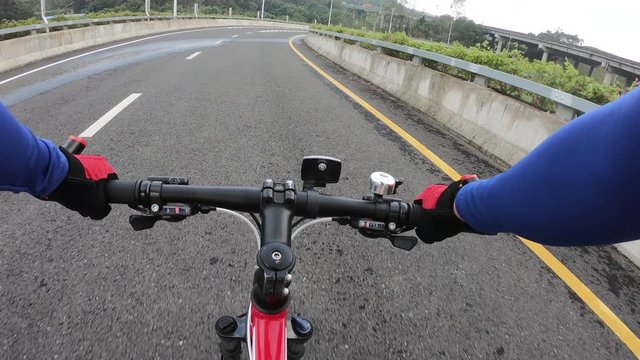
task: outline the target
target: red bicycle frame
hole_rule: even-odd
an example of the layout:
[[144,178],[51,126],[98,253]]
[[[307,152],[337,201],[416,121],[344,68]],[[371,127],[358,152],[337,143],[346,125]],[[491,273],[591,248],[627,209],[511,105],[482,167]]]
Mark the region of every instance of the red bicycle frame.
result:
[[288,312],[286,309],[276,314],[267,314],[262,312],[253,305],[251,305],[249,316],[249,325],[247,337],[247,342],[250,355],[250,359],[259,360],[283,360],[287,359],[287,316]]

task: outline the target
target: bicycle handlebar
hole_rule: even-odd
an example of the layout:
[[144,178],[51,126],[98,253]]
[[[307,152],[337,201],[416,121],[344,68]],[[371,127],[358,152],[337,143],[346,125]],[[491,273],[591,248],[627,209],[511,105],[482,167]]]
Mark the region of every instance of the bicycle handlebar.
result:
[[[109,204],[127,204],[134,207],[142,206],[147,208],[154,204],[183,203],[226,208],[230,210],[252,213],[260,212],[262,189],[257,187],[200,186],[164,184],[158,181],[147,181],[111,180],[106,185],[106,193]],[[321,217],[347,217],[366,218],[377,221],[390,222],[406,231],[413,229],[423,220],[424,213],[419,205],[394,199],[371,198],[364,200],[322,194],[312,190],[310,191],[295,191],[293,215],[312,218]]]
[[[421,206],[386,196],[395,194],[402,182],[385,173],[377,172],[370,175],[370,193],[361,199],[357,199],[321,194],[313,189],[338,182],[341,169],[341,160],[323,156],[310,156],[303,159],[301,174],[303,190],[296,190],[294,182],[290,180],[280,183],[265,179],[261,187],[198,186],[188,185],[188,179],[180,177],[151,177],[144,180],[112,180],[106,183],[105,194],[109,204],[127,204],[145,215],[131,215],[129,221],[134,230],[150,229],[158,220],[180,221],[191,215],[209,212],[218,208],[250,213],[259,227],[260,247],[256,259],[258,267],[254,273],[252,293],[252,307],[269,314],[280,314],[288,307],[291,274],[297,260],[291,246],[293,220],[295,216],[306,218],[328,217],[342,225],[350,225],[366,237],[388,239],[394,247],[409,251],[416,245],[417,239],[412,236],[398,236],[403,232],[411,230],[426,220],[426,215]],[[78,155],[86,145],[83,139],[71,137],[63,147],[71,152]],[[260,221],[252,214],[260,213]]]

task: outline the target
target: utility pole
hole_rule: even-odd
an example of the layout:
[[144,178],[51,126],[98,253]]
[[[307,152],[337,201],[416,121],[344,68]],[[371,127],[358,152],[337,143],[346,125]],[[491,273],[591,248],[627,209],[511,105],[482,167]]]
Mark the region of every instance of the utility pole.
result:
[[176,18],[177,16],[177,0],[174,0],[173,3],[173,17]]
[[260,20],[264,19],[264,14],[265,0],[262,0],[261,13],[260,19],[262,19]]
[[392,25],[393,17],[395,8],[392,8],[390,22],[389,27],[389,31],[387,32],[391,33]]
[[333,6],[333,0],[331,0],[330,7],[328,23],[328,26],[331,26],[332,8]]

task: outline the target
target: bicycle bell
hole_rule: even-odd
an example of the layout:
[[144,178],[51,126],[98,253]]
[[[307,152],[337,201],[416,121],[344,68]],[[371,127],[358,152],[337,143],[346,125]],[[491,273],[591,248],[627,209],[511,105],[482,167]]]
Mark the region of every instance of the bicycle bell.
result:
[[371,193],[381,196],[394,195],[396,188],[396,181],[394,177],[384,172],[375,172],[370,175],[370,189]]

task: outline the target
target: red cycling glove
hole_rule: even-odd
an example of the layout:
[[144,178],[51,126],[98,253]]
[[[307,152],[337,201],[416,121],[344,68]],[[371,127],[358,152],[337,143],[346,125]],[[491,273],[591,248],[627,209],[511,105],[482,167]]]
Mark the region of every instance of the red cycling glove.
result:
[[456,195],[463,186],[479,178],[475,175],[465,175],[459,180],[448,185],[440,184],[435,184],[427,186],[422,193],[417,196],[414,203],[421,204],[426,211],[426,221],[416,228],[416,233],[421,240],[426,243],[434,243],[456,235],[461,232],[468,232],[477,233],[457,217],[454,212],[454,203]]
[[60,149],[67,159],[69,164],[69,171],[67,176],[58,187],[49,195],[44,198],[46,200],[56,201],[71,210],[78,211],[82,216],[97,220],[102,219],[108,215],[111,209],[107,201],[104,190],[105,183],[109,180],[117,179],[117,174],[106,158],[100,155],[73,155],[61,147]]

